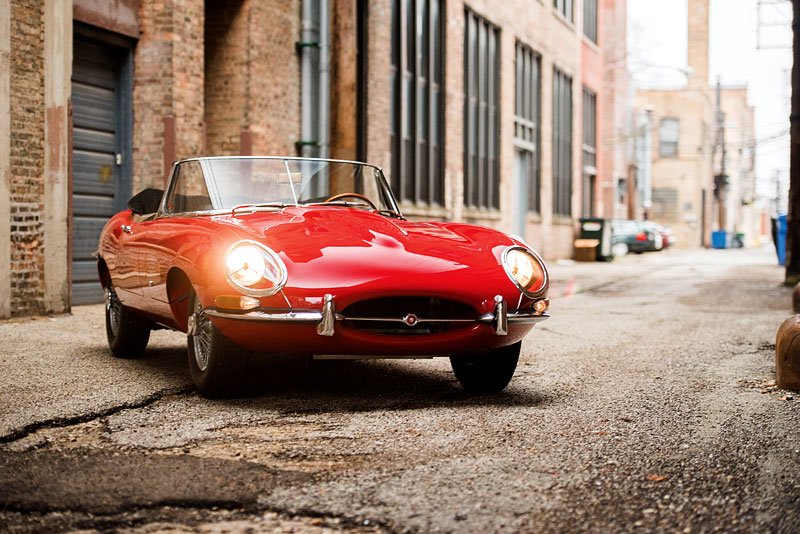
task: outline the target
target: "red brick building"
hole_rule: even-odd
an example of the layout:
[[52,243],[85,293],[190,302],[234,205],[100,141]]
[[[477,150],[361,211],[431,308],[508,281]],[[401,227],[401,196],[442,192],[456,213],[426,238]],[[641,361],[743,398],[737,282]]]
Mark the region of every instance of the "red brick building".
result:
[[624,0],[286,0],[8,0],[0,13],[0,177],[0,317],[68,311],[71,305],[100,299],[92,255],[101,226],[136,190],[162,184],[174,159],[203,154],[290,154],[367,160],[383,167],[407,216],[459,220],[498,227],[522,235],[549,258],[571,257],[577,218],[583,214],[608,214],[608,197],[615,198],[614,140],[608,137],[604,110],[620,107],[609,103],[605,44],[613,32],[624,34]]

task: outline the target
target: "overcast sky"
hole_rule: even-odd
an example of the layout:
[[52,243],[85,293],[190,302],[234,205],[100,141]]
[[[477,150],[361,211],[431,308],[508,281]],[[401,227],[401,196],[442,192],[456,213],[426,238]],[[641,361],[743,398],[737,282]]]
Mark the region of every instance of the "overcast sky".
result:
[[[761,194],[771,195],[774,190],[773,180],[776,172],[781,174],[782,189],[788,190],[789,147],[788,143],[789,87],[789,72],[791,68],[791,2],[776,0],[710,0],[710,82],[715,83],[719,75],[723,84],[749,84],[751,105],[755,105],[757,150],[756,170]],[[686,83],[687,51],[687,0],[629,0],[629,63],[634,79],[639,86],[656,87],[679,87]]]

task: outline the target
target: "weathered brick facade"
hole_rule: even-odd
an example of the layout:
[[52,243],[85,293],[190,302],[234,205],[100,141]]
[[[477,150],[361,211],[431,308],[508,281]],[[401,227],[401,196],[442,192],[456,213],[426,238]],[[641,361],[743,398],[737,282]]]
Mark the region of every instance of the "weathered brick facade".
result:
[[134,116],[133,158],[134,162],[134,191],[146,187],[160,187],[173,160],[202,154],[204,147],[204,73],[203,64],[204,0],[142,0],[139,16],[141,35],[135,51],[133,100]]
[[13,0],[11,4],[10,119],[10,162],[9,182],[11,230],[10,296],[13,313],[19,315],[44,312],[44,257],[43,253],[44,185],[44,45],[43,2],[39,0]]
[[[49,62],[56,65],[71,57],[72,35],[62,29],[71,23],[67,11],[84,25],[127,38],[132,47],[132,190],[161,186],[174,159],[207,154],[297,154],[297,142],[301,140],[301,62],[297,47],[302,27],[303,0],[115,0],[106,4],[99,0],[19,0],[11,0],[9,73],[9,163],[8,204],[10,259],[0,261],[9,273],[10,313],[18,315],[69,309],[69,298],[42,274],[46,262],[69,279],[70,252],[43,254],[48,224],[58,224],[50,214],[56,202],[65,212],[69,195],[46,185],[45,174],[63,172],[57,160],[45,170],[47,107],[45,86],[57,92],[53,101],[70,92],[69,82],[46,84],[46,51],[59,56]],[[588,50],[596,61],[603,49],[584,43],[582,2],[576,1],[571,21],[560,15],[549,0],[449,0],[444,2],[444,39],[443,204],[402,206],[411,218],[433,218],[472,222],[510,230],[522,221],[526,238],[549,258],[571,257],[575,223],[581,207],[581,95],[583,76],[581,50]],[[391,132],[392,0],[339,0],[330,3],[330,76],[329,145],[331,157],[356,158],[360,142],[366,159],[390,171],[392,159]],[[464,63],[465,11],[469,9],[497,27],[499,42],[499,209],[464,209]],[[518,184],[514,175],[515,43],[523,43],[541,57],[541,114],[540,127],[541,209],[539,215],[515,213]],[[553,68],[572,77],[572,217],[553,216]],[[603,89],[596,64],[587,83],[600,93]],[[45,35],[60,36],[65,42],[46,47]],[[48,4],[52,11],[51,34],[46,34]],[[358,124],[358,107],[365,101],[363,124]],[[0,316],[3,312],[4,288],[0,286]],[[357,57],[366,58],[365,69],[361,72]],[[365,40],[358,36],[358,27],[366,30]],[[366,73],[360,86],[358,72]],[[52,176],[56,182],[69,176]]]

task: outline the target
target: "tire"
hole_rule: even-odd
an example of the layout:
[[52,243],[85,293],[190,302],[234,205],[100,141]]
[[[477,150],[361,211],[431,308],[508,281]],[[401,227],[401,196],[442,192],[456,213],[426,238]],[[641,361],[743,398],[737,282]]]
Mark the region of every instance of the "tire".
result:
[[454,355],[450,358],[452,370],[462,387],[468,392],[483,393],[492,393],[501,391],[509,384],[517,365],[521,347],[521,341],[515,344],[481,353],[471,354]]
[[627,244],[619,242],[621,243],[616,243],[612,245],[612,252],[615,257],[622,257],[628,254],[629,248]]
[[207,398],[224,398],[236,396],[245,376],[249,353],[232,342],[217,329],[205,313],[197,297],[193,295],[190,301],[189,331],[187,336],[188,346],[187,356],[191,377],[200,394]]
[[142,356],[149,340],[151,330],[149,322],[136,315],[134,312],[122,305],[109,278],[105,290],[105,320],[108,343],[113,356],[120,358],[136,358]]

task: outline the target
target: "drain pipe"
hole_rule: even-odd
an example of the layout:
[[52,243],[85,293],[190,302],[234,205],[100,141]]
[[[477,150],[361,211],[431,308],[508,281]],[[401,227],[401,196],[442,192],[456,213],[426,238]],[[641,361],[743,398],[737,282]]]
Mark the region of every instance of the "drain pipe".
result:
[[329,124],[330,66],[329,54],[330,28],[330,0],[303,0],[300,41],[296,45],[300,55],[301,69],[301,135],[296,144],[299,155],[306,157],[327,157],[329,152]]
[[330,38],[331,18],[330,14],[331,4],[330,0],[320,0],[320,46],[319,69],[319,132],[318,136],[320,147],[320,157],[327,158],[329,154],[330,104]]

